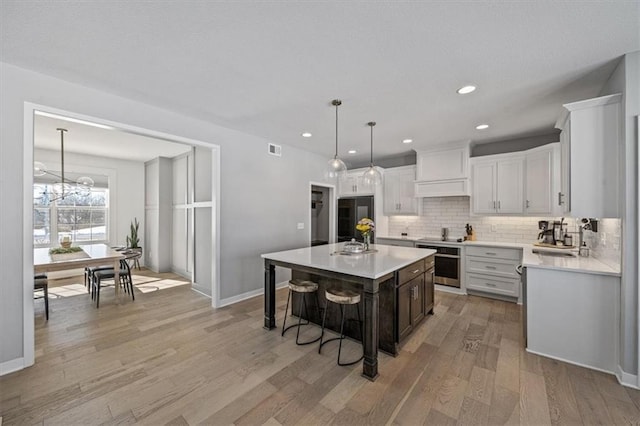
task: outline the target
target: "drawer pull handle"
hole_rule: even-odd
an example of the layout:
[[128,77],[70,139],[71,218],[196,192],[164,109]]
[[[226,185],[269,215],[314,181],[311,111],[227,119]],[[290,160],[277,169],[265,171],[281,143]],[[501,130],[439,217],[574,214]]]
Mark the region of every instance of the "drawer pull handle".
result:
[[420,269],[417,269],[411,272],[414,274],[416,274],[420,272]]
[[494,266],[490,266],[486,265],[485,268],[487,269],[494,270],[497,268]]
[[496,287],[496,284],[490,283],[486,283],[484,284],[490,287]]
[[494,256],[497,254],[493,252],[485,252],[486,255],[490,255]]

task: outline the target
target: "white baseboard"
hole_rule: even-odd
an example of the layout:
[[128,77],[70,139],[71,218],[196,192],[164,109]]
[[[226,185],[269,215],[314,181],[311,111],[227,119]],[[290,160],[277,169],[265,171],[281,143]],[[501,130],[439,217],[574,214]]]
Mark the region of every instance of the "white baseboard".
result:
[[[258,289],[238,295],[223,299],[220,299],[220,303],[219,307],[222,307],[237,303],[244,300],[249,299],[256,296],[264,294],[264,289]],[[276,289],[282,288],[288,286],[288,280],[280,283],[276,283]]]
[[203,292],[193,285],[191,286],[191,290],[199,294],[211,299],[212,297],[212,296]]
[[0,376],[2,376],[17,371],[21,370],[25,368],[24,358],[19,358],[1,363],[0,364]]
[[615,375],[619,383],[624,386],[636,389],[640,389],[638,385],[638,376],[623,371],[619,364],[616,369]]
[[447,286],[436,284],[434,286],[435,291],[436,290],[451,293],[461,295],[465,295],[467,294],[465,290],[455,287]]
[[570,364],[601,372],[609,374],[615,375],[615,372],[585,364],[569,360],[559,357],[528,349],[525,350],[530,353],[548,358],[554,359],[560,361]]

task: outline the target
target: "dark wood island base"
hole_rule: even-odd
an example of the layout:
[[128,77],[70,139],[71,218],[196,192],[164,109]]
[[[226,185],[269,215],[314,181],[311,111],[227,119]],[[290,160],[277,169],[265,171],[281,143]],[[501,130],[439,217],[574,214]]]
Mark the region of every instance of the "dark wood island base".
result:
[[[275,266],[291,269],[293,278],[309,279],[319,284],[318,294],[320,307],[324,309],[325,303],[324,291],[328,286],[347,287],[359,291],[363,295],[360,308],[363,313],[364,342],[363,377],[373,381],[378,377],[378,348],[395,356],[398,352],[398,344],[424,317],[426,312],[433,312],[433,251],[400,247],[380,246],[379,253],[362,256],[380,256],[380,265],[372,264],[372,272],[358,272],[362,275],[346,273],[352,270],[363,271],[370,263],[354,267],[350,264],[347,265],[340,256],[332,257],[340,244],[327,245],[262,255],[265,263],[264,328],[270,330],[276,328],[275,309]],[[352,314],[346,324],[346,335],[361,341],[357,320]],[[326,327],[339,331],[337,313],[328,312]],[[314,305],[310,305],[308,311],[311,321],[322,324]],[[299,301],[293,297],[294,312]],[[315,265],[323,262],[328,265],[323,268]],[[388,263],[398,265],[396,270]],[[313,256],[318,256],[312,263]]]

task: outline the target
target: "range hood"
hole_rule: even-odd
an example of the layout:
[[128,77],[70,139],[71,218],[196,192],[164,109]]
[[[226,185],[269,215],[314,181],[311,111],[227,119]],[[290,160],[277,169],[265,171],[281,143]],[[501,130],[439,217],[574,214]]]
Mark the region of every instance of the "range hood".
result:
[[416,151],[416,180],[414,184],[414,195],[421,198],[430,197],[463,196],[470,196],[469,162],[470,154],[470,140],[455,143],[437,146],[424,150]]

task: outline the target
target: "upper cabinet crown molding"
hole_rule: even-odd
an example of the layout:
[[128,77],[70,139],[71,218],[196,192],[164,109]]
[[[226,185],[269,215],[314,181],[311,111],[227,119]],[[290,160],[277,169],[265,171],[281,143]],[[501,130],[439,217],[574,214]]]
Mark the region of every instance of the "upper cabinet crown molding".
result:
[[416,172],[415,197],[429,197],[469,195],[469,171],[470,141],[463,141],[450,144],[436,146],[426,149],[416,150]]

